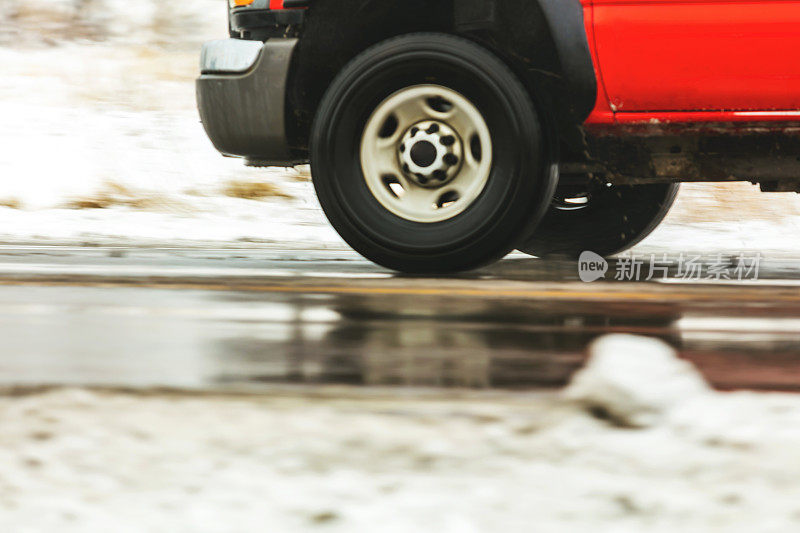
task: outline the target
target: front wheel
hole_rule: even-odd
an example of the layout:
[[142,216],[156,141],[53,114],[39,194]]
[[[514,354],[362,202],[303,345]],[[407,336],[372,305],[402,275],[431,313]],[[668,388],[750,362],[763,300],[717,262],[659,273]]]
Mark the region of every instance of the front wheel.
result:
[[385,41],[357,56],[334,80],[319,106],[311,137],[311,159],[314,185],[322,207],[332,225],[350,246],[367,258],[391,269],[414,273],[429,273],[467,270],[495,261],[517,247],[544,213],[551,200],[557,176],[539,117],[523,85],[502,61],[485,49],[465,39],[443,34],[410,34]]
[[559,187],[546,214],[532,234],[519,250],[538,257],[561,256],[576,258],[584,251],[592,251],[602,256],[610,256],[627,250],[640,242],[651,233],[665,217],[674,202],[679,189],[679,184],[655,184],[618,186],[602,183],[592,183],[582,186],[564,185]]

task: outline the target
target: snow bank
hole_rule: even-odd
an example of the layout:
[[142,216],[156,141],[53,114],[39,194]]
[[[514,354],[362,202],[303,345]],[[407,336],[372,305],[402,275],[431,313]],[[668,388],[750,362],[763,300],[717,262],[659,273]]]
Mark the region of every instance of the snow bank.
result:
[[656,426],[634,430],[610,424],[547,395],[458,393],[458,398],[379,391],[371,395],[321,387],[311,395],[288,391],[256,397],[142,395],[67,389],[20,397],[0,396],[0,527],[3,531],[120,532],[192,531],[196,533],[256,531],[406,532],[555,531],[562,533],[597,531],[665,533],[722,531],[736,533],[796,531],[800,523],[800,503],[796,491],[800,470],[800,398],[792,395],[716,394],[694,396]]
[[608,417],[619,425],[633,427],[648,427],[661,421],[665,414],[680,404],[697,396],[709,394],[711,390],[700,373],[689,362],[679,359],[676,352],[667,344],[657,339],[630,335],[608,335],[594,342],[589,348],[590,358],[585,367],[576,373],[565,393],[566,397],[584,406],[591,411]]
[[[226,35],[225,2],[221,0],[196,0],[189,6],[150,0],[44,0],[36,4],[0,4],[0,27],[17,35],[4,48],[0,30],[0,63],[5,67],[0,82],[0,178],[0,242],[9,243],[148,245],[160,246],[283,243],[298,246],[344,248],[343,243],[325,221],[306,172],[289,169],[257,169],[245,167],[241,160],[222,157],[207,140],[195,108],[194,80],[197,75],[200,42]],[[237,193],[233,190],[274,190],[274,194],[259,198]],[[90,35],[77,32],[88,27],[98,30]]]
[[[722,531],[736,533],[796,531],[800,524],[800,502],[796,491],[800,470],[800,395],[714,392],[660,340],[614,335],[595,342],[589,362],[563,395],[490,392],[423,392],[344,388],[284,389],[251,396],[188,395],[59,389],[31,395],[0,394],[0,527],[4,531],[50,532],[153,532],[328,531],[338,533],[528,531],[649,533]],[[611,414],[616,425],[596,416],[598,407]]]

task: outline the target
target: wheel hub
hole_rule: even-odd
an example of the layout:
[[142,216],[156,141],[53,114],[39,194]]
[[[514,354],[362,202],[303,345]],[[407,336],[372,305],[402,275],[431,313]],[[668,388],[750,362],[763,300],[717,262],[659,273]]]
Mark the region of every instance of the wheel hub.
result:
[[491,135],[483,116],[473,103],[454,90],[439,85],[416,85],[399,90],[379,104],[367,121],[363,132],[360,151],[361,167],[366,184],[373,196],[385,209],[406,220],[421,223],[436,223],[451,219],[461,214],[478,199],[488,183],[492,166],[492,148]]
[[402,137],[398,146],[398,156],[403,172],[407,178],[419,186],[432,188],[440,187],[449,182],[458,174],[463,154],[462,143],[455,131],[444,122],[433,120],[426,120],[418,123],[409,128]]

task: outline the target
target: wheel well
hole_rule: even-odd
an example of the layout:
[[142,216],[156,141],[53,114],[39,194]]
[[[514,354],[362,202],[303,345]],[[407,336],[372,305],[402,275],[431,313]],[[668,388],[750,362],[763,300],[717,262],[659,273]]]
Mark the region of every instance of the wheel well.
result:
[[[504,60],[523,82],[546,121],[557,127],[562,141],[570,145],[583,142],[578,127],[585,119],[573,96],[554,42],[546,16],[539,2],[564,2],[569,0],[406,0],[314,0],[306,12],[306,23],[293,60],[287,95],[289,141],[294,148],[302,152],[307,151],[309,131],[319,103],[334,77],[352,58],[371,46],[391,37],[414,32],[438,32],[454,34],[470,39],[487,48]],[[582,19],[578,10],[580,29],[584,38]]]

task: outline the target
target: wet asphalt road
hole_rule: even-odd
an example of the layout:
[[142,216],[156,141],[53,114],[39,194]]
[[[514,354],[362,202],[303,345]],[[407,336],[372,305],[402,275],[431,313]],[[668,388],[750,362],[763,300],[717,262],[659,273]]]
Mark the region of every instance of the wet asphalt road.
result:
[[675,278],[675,257],[666,282],[579,282],[575,262],[512,257],[488,269],[456,277],[434,279],[399,276],[375,266],[344,250],[230,249],[126,249],[120,248],[0,247],[0,386],[65,384],[213,389],[249,389],[285,383],[528,389],[563,385],[584,359],[587,344],[600,335],[617,331],[662,337],[693,362],[720,388],[800,390],[800,257],[762,260],[759,283],[687,283]]

